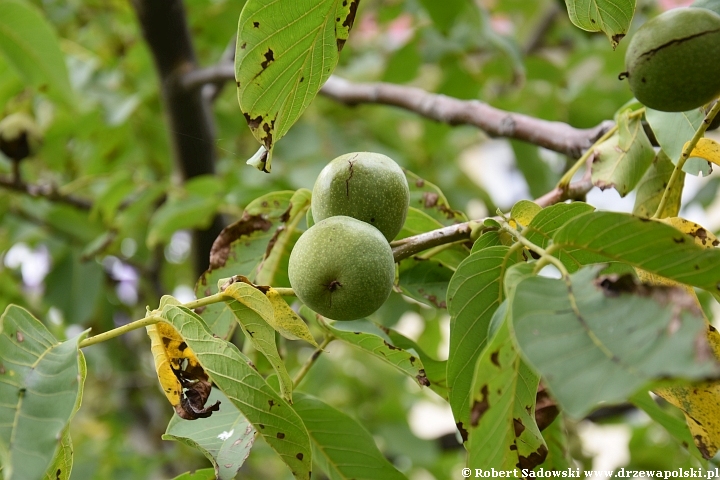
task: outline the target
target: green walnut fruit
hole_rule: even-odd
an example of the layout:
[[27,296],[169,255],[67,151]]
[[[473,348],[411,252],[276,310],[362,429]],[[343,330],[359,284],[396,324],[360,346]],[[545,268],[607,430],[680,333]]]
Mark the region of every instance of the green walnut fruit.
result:
[[302,234],[291,252],[288,270],[290,283],[298,298],[310,308],[323,316],[336,320],[352,320],[362,318],[376,311],[387,299],[391,291],[395,275],[393,254],[388,242],[377,228],[356,219],[345,216],[334,216],[318,222]]
[[645,23],[632,38],[625,57],[626,74],[631,89],[637,99],[646,106],[658,110],[672,112],[688,111],[710,102],[720,94],[720,15],[708,9],[687,7],[669,10]]
[[315,183],[312,195],[312,214],[315,222],[339,215],[349,216],[373,225],[390,241],[400,232],[405,221],[409,202],[409,187],[403,171],[393,160],[382,154],[367,152],[358,152],[343,155],[334,159],[322,170]]

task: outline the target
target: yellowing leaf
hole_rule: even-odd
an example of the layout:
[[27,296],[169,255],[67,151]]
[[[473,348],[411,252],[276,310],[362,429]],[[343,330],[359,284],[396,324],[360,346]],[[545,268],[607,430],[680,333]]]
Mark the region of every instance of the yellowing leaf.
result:
[[542,207],[531,201],[527,200],[520,200],[511,208],[511,219],[523,226],[528,226],[537,213],[541,211]]
[[274,329],[284,337],[291,340],[304,340],[316,347],[318,346],[311,333],[306,323],[289,306],[278,292],[271,286],[265,295],[273,306],[274,316],[272,322],[269,322]]
[[[708,138],[701,138],[692,151],[689,157],[698,157],[720,166],[720,144],[715,140]],[[688,142],[684,145],[683,150],[687,147],[690,142]]]
[[145,327],[151,340],[151,348],[154,358],[156,372],[164,394],[180,417],[189,420],[208,417],[215,411],[219,410],[219,402],[208,407],[204,407],[211,390],[211,385],[206,374],[195,355],[175,329],[167,323],[162,322]]
[[[720,382],[715,381],[697,385],[670,387],[656,390],[655,393],[683,411],[687,423],[696,445],[704,458],[711,459],[720,449]],[[701,225],[679,217],[672,217],[659,220],[693,237],[696,244],[708,248],[713,248],[719,244],[718,239]],[[716,358],[720,359],[720,335],[714,327],[710,325],[706,317],[708,342]],[[638,277],[644,282],[656,285],[664,285],[671,286],[680,284],[671,280],[653,275],[637,268]],[[691,293],[699,308],[700,305],[692,287],[685,285],[684,288]]]
[[241,280],[233,283],[223,290],[227,300],[225,300],[249,340],[255,349],[262,353],[272,366],[278,377],[280,388],[280,392],[285,400],[291,403],[293,383],[290,377],[277,349],[274,330],[270,324],[274,319],[275,313],[273,307],[261,290],[250,284]]

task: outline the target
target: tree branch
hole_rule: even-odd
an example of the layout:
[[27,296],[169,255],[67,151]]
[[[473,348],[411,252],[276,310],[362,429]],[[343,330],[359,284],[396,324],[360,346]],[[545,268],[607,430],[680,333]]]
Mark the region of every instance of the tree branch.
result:
[[[322,88],[320,94],[350,106],[369,103],[394,106],[405,109],[434,120],[452,125],[474,125],[493,137],[504,137],[520,140],[577,158],[613,125],[609,120],[589,129],[579,129],[562,122],[548,121],[517,113],[504,111],[477,100],[461,100],[443,95],[430,93],[418,88],[381,82],[371,83],[357,83],[332,75]],[[195,90],[208,83],[218,85],[225,81],[234,81],[234,66],[230,63],[220,63],[215,66],[186,73],[181,83],[186,89]]]
[[[214,123],[209,110],[208,102],[203,99],[201,89],[186,89],[183,81],[184,75],[197,69],[197,62],[186,20],[185,11],[181,0],[133,0],[132,4],[137,14],[143,34],[151,51],[160,79],[160,90],[164,103],[174,155],[179,169],[184,179],[206,174],[215,174],[215,140]],[[216,217],[208,230],[195,232],[195,267],[198,275],[207,268],[210,249],[213,242],[223,227],[220,217]]]
[[37,198],[45,198],[52,201],[67,204],[85,210],[90,210],[92,207],[92,202],[83,198],[60,193],[53,184],[41,185],[28,184],[23,182],[19,182],[12,178],[0,176],[0,187],[18,192]]

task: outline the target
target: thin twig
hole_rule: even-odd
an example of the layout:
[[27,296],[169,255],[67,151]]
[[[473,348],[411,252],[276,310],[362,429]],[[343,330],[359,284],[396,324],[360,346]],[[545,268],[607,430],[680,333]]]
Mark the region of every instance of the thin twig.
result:
[[92,207],[92,202],[80,197],[60,193],[55,186],[51,184],[43,185],[28,184],[23,182],[19,182],[12,178],[0,176],[0,187],[18,192],[37,198],[45,198],[52,201],[67,204],[85,210],[90,210]]
[[335,338],[333,335],[328,334],[323,341],[303,365],[300,370],[295,377],[293,381],[295,388],[298,386],[312,367],[317,359],[323,352],[324,350]]
[[163,320],[159,317],[155,316],[151,316],[131,322],[125,325],[83,340],[78,344],[79,348],[83,348],[112,339],[131,331],[137,329],[157,323]]

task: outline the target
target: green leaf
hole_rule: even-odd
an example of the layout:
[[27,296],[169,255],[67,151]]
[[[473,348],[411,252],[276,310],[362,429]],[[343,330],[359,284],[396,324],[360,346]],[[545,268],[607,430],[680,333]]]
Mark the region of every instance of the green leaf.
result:
[[504,294],[502,284],[505,271],[519,260],[516,255],[511,255],[509,247],[496,246],[484,249],[472,254],[460,264],[449,285],[447,296],[448,310],[451,316],[450,331],[450,344],[447,373],[447,382],[451,386],[450,402],[458,427],[465,438],[470,419],[470,391],[477,359],[487,342],[488,326],[495,311],[503,300]]
[[543,466],[546,470],[555,470],[559,471],[566,470],[571,467],[574,463],[569,455],[568,442],[567,435],[564,428],[562,415],[558,415],[558,417],[546,428],[541,432],[548,448],[548,453]]
[[589,255],[629,264],[646,271],[678,282],[704,289],[716,296],[720,296],[720,250],[705,248],[696,244],[693,238],[664,223],[636,217],[627,214],[611,212],[592,212],[575,218],[556,231],[553,237],[554,244],[563,249],[571,256],[587,259]]
[[173,480],[214,480],[217,478],[214,468],[209,468],[207,469],[203,469],[197,470],[193,472],[187,472],[180,475],[174,478]]
[[337,338],[370,354],[384,361],[415,380],[421,386],[430,386],[422,361],[414,354],[394,345],[386,333],[377,325],[367,320],[341,321],[330,321],[316,314],[319,324]]
[[[195,287],[195,293],[198,298],[212,295],[218,292],[216,285],[219,280],[238,275],[244,275],[253,281],[265,256],[270,242],[276,236],[283,223],[282,219],[290,210],[294,191],[280,191],[267,194],[255,199],[245,208],[242,218],[226,227],[215,242],[210,257],[210,268],[200,276]],[[206,306],[201,315],[213,332],[223,338],[229,338],[237,324],[234,317],[225,304],[219,303]]]
[[304,393],[297,393],[294,408],[307,427],[312,443],[315,460],[331,480],[401,480],[406,479],[382,454],[378,449],[373,438],[362,425],[349,416],[314,397]]
[[489,247],[494,246],[503,246],[500,234],[497,230],[490,230],[481,234],[479,238],[475,242],[472,247],[471,254]]
[[279,354],[275,339],[275,331],[265,319],[269,318],[274,319],[274,310],[272,305],[265,295],[256,288],[246,283],[238,282],[227,287],[224,291],[225,301],[233,312],[244,333],[255,349],[262,353],[271,365],[278,376],[281,394],[286,401],[292,404],[292,393],[293,383]]
[[273,328],[284,337],[291,340],[304,340],[317,348],[318,346],[307,325],[303,320],[287,303],[274,288],[270,287],[265,294],[273,308],[274,315],[272,321],[265,319]]
[[646,391],[639,391],[632,396],[630,400],[634,405],[641,409],[652,419],[666,429],[677,442],[687,449],[690,454],[701,462],[706,461],[696,446],[691,434],[686,424],[685,420],[672,415],[661,408]]
[[74,96],[70,85],[64,56],[60,49],[59,41],[52,27],[34,6],[24,0],[0,0],[0,51],[8,61],[23,77],[26,82],[41,89],[47,86],[54,97],[61,100],[68,105],[72,105]]
[[393,345],[415,354],[419,357],[422,363],[427,377],[430,383],[428,387],[447,401],[449,389],[447,382],[447,361],[440,361],[431,357],[420,348],[417,343],[394,330],[387,328],[383,328]]
[[73,464],[73,444],[69,432],[69,428],[67,425],[61,438],[58,450],[52,463],[45,473],[43,480],[69,480]]
[[421,260],[410,258],[399,262],[399,285],[404,294],[426,305],[441,309],[446,309],[446,291],[455,271],[436,259]]
[[596,148],[597,156],[592,164],[592,178],[593,184],[603,190],[607,188],[615,188],[622,198],[633,190],[647,170],[655,156],[653,148],[643,129],[640,117],[630,118],[630,111],[625,110],[618,118],[618,132]]
[[172,236],[177,230],[193,228],[205,229],[211,224],[220,203],[220,198],[213,195],[209,196],[194,194],[188,194],[184,197],[170,199],[156,210],[150,219],[148,235],[146,242],[149,249],[161,244],[169,242]]
[[[645,116],[652,129],[661,148],[667,155],[673,164],[677,164],[682,152],[685,143],[692,138],[704,119],[704,114],[701,108],[685,112],[663,112],[647,108]],[[711,167],[707,161],[699,159],[690,159],[683,165],[683,171],[696,176],[700,174],[707,176],[711,171]]]
[[0,319],[0,399],[0,442],[7,447],[8,458],[4,472],[5,478],[22,479],[34,479],[41,478],[53,462],[61,445],[65,429],[79,405],[86,372],[84,358],[78,348],[78,343],[85,337],[87,332],[60,344],[42,323],[21,307],[9,305]]
[[565,0],[569,17],[574,25],[584,30],[594,32],[603,31],[611,42],[613,49],[617,46],[620,41],[626,34],[632,20],[635,8],[635,0]]
[[[663,150],[660,150],[638,185],[636,193],[636,197],[632,215],[648,218],[652,217],[655,213],[674,169],[673,164]],[[660,218],[673,217],[677,216],[679,212],[684,181],[685,173],[680,171],[679,181],[676,181],[666,204],[665,210],[661,213]]]
[[259,267],[255,282],[261,285],[269,285],[280,286],[280,282],[275,281],[278,271],[283,271],[283,258],[286,272],[288,259],[293,246],[299,235],[296,235],[296,229],[299,221],[303,219],[306,211],[309,209],[312,192],[307,189],[299,189],[293,195],[290,200],[289,211],[285,212],[282,218],[285,224],[285,228],[276,230],[276,233],[270,243],[271,247],[266,253]]
[[468,430],[468,465],[482,465],[486,469],[494,468],[504,470],[511,470],[517,467],[531,469],[543,462],[547,454],[547,448],[534,419],[535,401],[539,377],[520,359],[513,342],[507,320],[505,320],[490,341],[479,357],[476,366],[471,391],[472,395],[470,424]]
[[[450,225],[467,221],[468,219],[464,213],[452,209],[446,197],[439,187],[432,183],[422,178],[406,169],[404,169],[408,182],[410,193],[410,199],[409,203],[410,207],[420,210],[444,225]],[[403,238],[399,236],[396,238]]]
[[218,479],[225,480],[233,479],[249,454],[255,440],[255,429],[219,389],[213,389],[208,399],[210,405],[220,400],[220,410],[214,413],[210,417],[193,420],[185,420],[174,414],[162,439],[177,441],[198,449],[210,460],[214,467]]
[[[555,232],[572,219],[593,211],[594,207],[581,202],[575,202],[568,204],[559,204],[546,208],[535,217],[528,228],[522,234],[531,242],[546,249],[552,242],[552,237]],[[565,249],[560,248],[556,255],[570,272],[574,272],[581,266],[590,263],[608,260],[604,257],[583,251],[575,252],[570,252]]]
[[82,261],[80,255],[75,251],[69,251],[57,260],[52,269],[45,280],[46,289],[45,294],[45,299],[48,304],[57,308],[61,311],[66,322],[83,325],[91,318],[103,293],[103,282],[105,277],[102,266],[93,260]]
[[276,142],[283,137],[308,106],[337,65],[340,51],[347,40],[354,21],[359,0],[248,0],[240,15],[236,48],[235,66],[239,105],[254,136],[267,149],[267,158],[258,165],[259,170],[270,172],[273,147]]
[[200,363],[212,381],[253,425],[266,441],[279,455],[298,479],[309,480],[311,468],[311,449],[308,434],[302,421],[289,404],[274,391],[257,371],[251,367],[249,359],[232,344],[221,339],[215,338],[199,316],[184,307],[172,305],[165,305],[161,316],[176,329],[197,357]]
[[454,24],[455,20],[462,11],[466,4],[463,0],[450,0],[446,2],[438,2],[435,0],[421,0],[420,2],[425,10],[427,11],[436,27],[440,31],[444,33],[448,33],[450,29]]
[[705,321],[693,298],[682,288],[659,287],[635,284],[631,277],[598,276],[601,267],[584,268],[571,276],[569,284],[562,280],[540,277],[527,278],[518,284],[511,304],[513,328],[517,343],[528,362],[541,374],[557,401],[569,415],[580,418],[601,402],[618,402],[626,399],[648,382],[662,378],[697,379],[720,375],[720,370],[705,340]]

